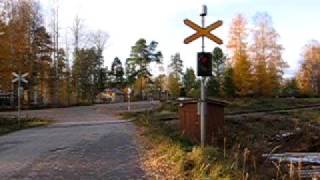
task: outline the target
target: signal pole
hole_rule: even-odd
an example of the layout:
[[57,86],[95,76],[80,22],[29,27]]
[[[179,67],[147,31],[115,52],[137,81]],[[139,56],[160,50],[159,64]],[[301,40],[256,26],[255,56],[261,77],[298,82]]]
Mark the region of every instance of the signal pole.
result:
[[[205,110],[206,106],[205,97],[205,81],[206,77],[204,76],[202,76],[201,79],[201,88],[200,105],[200,123],[201,141],[201,146],[204,147],[206,139],[206,117]],[[205,26],[205,17],[207,14],[207,6],[205,5],[203,5],[202,13],[200,14],[202,21],[202,28],[206,27]],[[202,52],[205,52],[205,47],[204,36],[202,36]]]
[[[12,80],[12,83],[14,83],[18,81],[17,96],[18,94],[18,118],[19,128],[21,124],[21,122],[20,124],[21,108],[21,97],[23,94],[23,87],[21,85],[21,81],[25,83],[28,83],[28,80],[25,79],[26,75],[27,77],[29,73],[21,74],[20,69],[18,74],[14,72],[11,74],[16,78]],[[14,85],[13,86],[14,88]]]
[[198,110],[198,114],[200,111],[200,125],[201,135],[200,133],[201,139],[201,146],[204,147],[206,140],[206,104],[205,99],[206,95],[205,88],[205,83],[206,79],[205,76],[212,76],[212,55],[213,54],[204,52],[205,48],[204,37],[206,37],[216,43],[220,45],[224,42],[218,37],[213,34],[209,33],[213,30],[221,26],[222,26],[223,22],[220,20],[213,23],[206,27],[205,26],[205,17],[207,14],[207,6],[203,5],[202,13],[200,15],[202,19],[202,23],[201,27],[195,23],[188,19],[184,19],[184,24],[196,31],[197,32],[193,34],[184,39],[184,43],[187,44],[199,38],[200,37],[202,37],[202,52],[198,54],[198,76],[201,76],[201,93],[200,100],[198,104],[199,106],[200,104],[200,110]]

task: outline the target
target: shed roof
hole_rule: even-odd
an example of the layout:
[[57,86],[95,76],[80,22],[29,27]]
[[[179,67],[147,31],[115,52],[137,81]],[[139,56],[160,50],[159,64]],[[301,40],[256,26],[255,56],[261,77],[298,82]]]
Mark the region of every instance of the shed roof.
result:
[[[209,104],[212,104],[222,106],[224,107],[228,105],[229,104],[230,104],[229,102],[222,100],[211,98],[206,98],[206,102]],[[181,98],[177,100],[181,103],[187,104],[192,103],[190,104],[194,103],[198,103],[198,100],[193,98]]]

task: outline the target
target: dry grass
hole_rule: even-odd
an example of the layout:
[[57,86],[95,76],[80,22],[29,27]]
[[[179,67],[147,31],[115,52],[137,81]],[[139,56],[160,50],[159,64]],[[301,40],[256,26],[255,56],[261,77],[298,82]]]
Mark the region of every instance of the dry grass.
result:
[[138,116],[136,121],[135,121],[139,128],[139,138],[142,145],[142,157],[144,166],[150,179],[237,179],[241,178],[241,172],[230,159],[224,158],[223,152],[221,149],[208,146],[204,148],[194,145],[180,135],[176,129],[158,120],[153,120],[152,113],[145,113]]
[[230,99],[231,105],[227,106],[225,112],[228,113],[251,112],[258,111],[273,110],[290,108],[314,105],[320,105],[320,98],[239,98],[237,99]]
[[52,123],[51,121],[47,120],[31,118],[32,119],[21,119],[20,122],[15,118],[1,117],[0,118],[0,135],[1,135],[24,129],[36,127],[48,125],[48,124]]
[[[180,135],[177,129],[161,121],[161,113],[157,112],[152,112],[127,115],[129,117],[137,117],[136,122],[140,130],[140,139],[144,139],[142,144],[144,148],[143,153],[144,165],[149,173],[150,179],[288,179],[296,174],[297,169],[302,168],[300,165],[277,162],[272,162],[261,155],[264,154],[290,152],[320,152],[320,130],[314,127],[320,127],[320,110],[312,109],[288,112],[284,111],[279,113],[270,113],[266,115],[255,115],[227,118],[225,127],[227,133],[222,143],[210,147],[202,148],[189,142]],[[244,109],[252,111],[259,109],[284,108],[296,106],[301,106],[313,104],[318,104],[319,99],[297,99],[287,100],[275,100],[274,104],[271,100],[258,100]],[[171,106],[167,106],[161,110],[170,110]],[[230,108],[234,110],[238,109],[234,107]],[[248,100],[242,100],[243,103]],[[243,106],[239,108],[243,110]]]
[[[262,154],[292,152],[320,152],[320,132],[316,125],[314,118],[319,117],[320,113],[318,110],[302,110],[294,112],[273,113],[268,115],[255,115],[231,118],[226,119],[227,142],[227,149],[235,149],[234,152],[244,152],[246,148],[249,151],[247,160],[248,162],[242,166],[248,170],[250,179],[254,176],[254,179],[270,179],[278,177],[290,177],[290,168],[288,163],[283,163],[279,166],[279,162],[272,162],[263,157]],[[237,153],[233,153],[238,157]]]

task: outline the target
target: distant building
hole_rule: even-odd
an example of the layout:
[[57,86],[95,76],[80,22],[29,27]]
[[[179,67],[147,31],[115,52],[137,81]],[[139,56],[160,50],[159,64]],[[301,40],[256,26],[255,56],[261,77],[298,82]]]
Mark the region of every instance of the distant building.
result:
[[8,92],[0,90],[0,108],[3,106],[11,106],[13,102],[11,101],[13,101],[12,97],[13,97],[11,92]]
[[99,93],[96,97],[96,103],[109,103],[124,102],[125,97],[125,93],[117,88],[108,88],[103,91],[104,92]]

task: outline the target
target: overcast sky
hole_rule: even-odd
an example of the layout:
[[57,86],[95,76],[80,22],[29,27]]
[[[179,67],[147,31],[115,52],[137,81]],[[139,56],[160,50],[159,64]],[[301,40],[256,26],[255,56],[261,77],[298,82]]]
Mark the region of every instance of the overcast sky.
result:
[[[266,12],[272,16],[274,27],[280,35],[280,42],[285,48],[283,55],[284,60],[288,62],[290,66],[286,71],[286,76],[292,76],[297,69],[301,58],[301,52],[304,45],[312,39],[320,40],[320,23],[319,25],[320,13],[319,9],[320,5],[320,0],[209,0],[60,0],[59,4],[60,8],[60,21],[61,31],[71,27],[74,18],[77,14],[83,20],[87,30],[102,30],[108,33],[110,37],[104,53],[105,63],[108,67],[116,55],[121,59],[123,64],[130,53],[131,46],[140,38],[144,38],[149,42],[152,40],[159,42],[159,50],[161,50],[164,56],[164,67],[166,68],[172,54],[179,51],[186,67],[196,67],[196,52],[201,50],[201,39],[187,45],[183,44],[183,39],[195,32],[183,24],[183,20],[187,18],[199,24],[201,8],[204,3],[208,6],[208,15],[206,19],[207,25],[217,20],[221,20],[224,22],[223,26],[212,32],[224,40],[225,44],[220,47],[224,49],[227,41],[227,37],[231,21],[235,14],[240,13],[244,14],[248,19],[249,25],[252,25],[252,17],[258,12]],[[42,2],[44,11],[47,13],[51,3],[47,0],[39,0]],[[211,52],[216,45],[206,39],[206,50]],[[152,65],[153,71],[158,73],[157,67]]]

